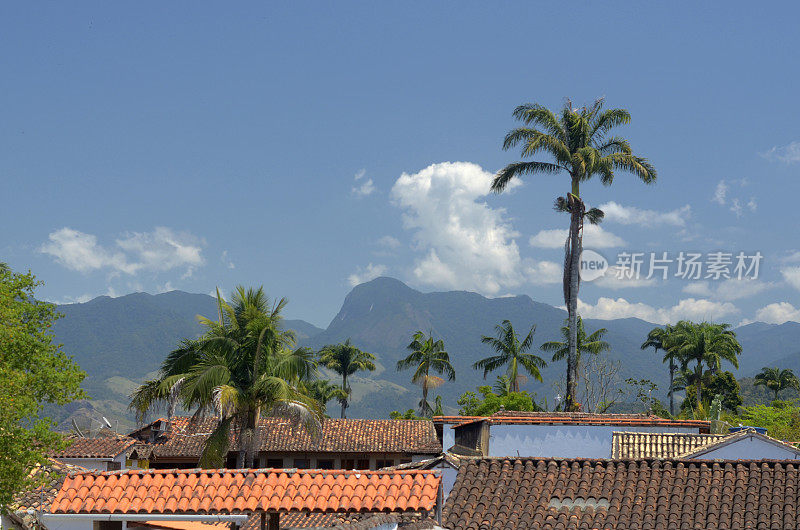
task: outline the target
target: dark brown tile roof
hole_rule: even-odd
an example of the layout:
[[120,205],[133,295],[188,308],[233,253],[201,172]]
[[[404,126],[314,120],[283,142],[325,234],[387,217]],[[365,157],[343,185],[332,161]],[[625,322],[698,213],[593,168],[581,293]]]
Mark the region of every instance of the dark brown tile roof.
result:
[[90,438],[73,437],[69,437],[69,445],[66,449],[49,455],[54,458],[114,458],[125,452],[135,444],[136,440],[132,438],[121,436],[105,436]]
[[612,436],[612,458],[634,459],[645,458],[673,458],[723,439],[727,435],[717,434],[662,433],[634,432],[614,432]]
[[[293,426],[289,421],[276,418],[265,418],[260,421],[259,438],[261,451],[274,452],[382,453],[439,454],[442,449],[431,421],[422,420],[324,419],[318,433],[312,433],[301,427]],[[161,435],[152,445],[153,458],[177,457],[198,458],[202,451],[205,440],[215,427],[218,420],[214,418],[192,419],[188,417],[177,417],[173,419],[172,431]],[[130,434],[135,437],[138,430]]]
[[77,473],[66,478],[51,506],[51,514],[188,514],[246,513],[256,511],[378,512],[431,511],[436,504],[440,478],[436,472],[418,470],[404,471],[238,469],[194,470],[133,470]]
[[610,528],[631,530],[666,529],[800,528],[800,463],[795,461],[609,460],[573,459],[493,458],[464,462],[444,509],[444,527],[463,530],[520,529]]
[[11,511],[27,511],[28,509],[40,511],[43,507],[48,510],[67,476],[74,473],[87,472],[85,468],[50,459],[48,464],[41,466],[37,466],[30,472],[30,477],[36,480],[38,485],[33,489],[18,493],[14,498],[10,507]]
[[492,424],[547,424],[580,425],[637,426],[648,426],[667,427],[698,428],[701,432],[710,433],[710,422],[698,420],[678,420],[663,418],[654,415],[634,414],[605,414],[583,413],[535,412],[501,411],[487,417],[473,419],[452,427],[456,428],[476,422],[486,421]]

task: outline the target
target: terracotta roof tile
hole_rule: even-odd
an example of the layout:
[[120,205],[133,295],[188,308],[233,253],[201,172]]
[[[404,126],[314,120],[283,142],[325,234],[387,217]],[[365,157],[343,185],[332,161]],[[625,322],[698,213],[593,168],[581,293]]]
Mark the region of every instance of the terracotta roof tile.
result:
[[664,433],[632,432],[614,432],[612,436],[612,457],[625,459],[652,458],[673,458],[678,456],[724,439],[728,435],[716,434]]
[[39,485],[32,489],[18,493],[13,499],[12,504],[8,507],[13,511],[19,511],[23,512],[29,509],[38,511],[49,508],[68,475],[88,471],[84,468],[68,464],[51,459],[49,463],[43,466],[36,466],[31,472],[29,476],[37,481]]
[[116,436],[103,436],[91,438],[69,437],[68,440],[70,445],[65,449],[61,451],[53,453],[50,456],[54,458],[114,458],[125,452],[136,443],[135,439],[127,437],[114,435]]
[[[267,452],[396,453],[439,454],[442,450],[432,422],[423,420],[324,419],[319,433],[312,433],[285,420],[277,418],[265,418],[260,421],[260,428],[258,434],[260,449]],[[171,431],[160,435],[151,445],[153,457],[177,457],[198,458],[202,452],[205,440],[213,430],[218,420],[213,418],[192,419],[188,417],[175,417]],[[136,436],[140,429],[130,434]],[[236,438],[234,433],[232,443]]]
[[698,420],[673,420],[652,415],[636,414],[604,414],[582,413],[535,412],[501,411],[487,417],[475,418],[453,426],[453,428],[480,421],[486,421],[492,424],[548,424],[581,425],[639,426],[681,427],[698,428],[701,432],[710,433],[710,422]]
[[797,508],[800,501],[800,461],[601,460],[583,459],[488,458],[468,461],[463,464],[444,509],[444,526],[448,528],[489,530],[494,528],[511,530],[534,528],[545,530],[572,528],[624,528],[628,530],[713,528],[723,530],[738,528],[800,528],[800,513]]
[[51,507],[51,513],[242,513],[256,510],[271,511],[358,512],[430,511],[435,506],[440,478],[431,471],[260,470],[132,470],[75,474],[65,480]]

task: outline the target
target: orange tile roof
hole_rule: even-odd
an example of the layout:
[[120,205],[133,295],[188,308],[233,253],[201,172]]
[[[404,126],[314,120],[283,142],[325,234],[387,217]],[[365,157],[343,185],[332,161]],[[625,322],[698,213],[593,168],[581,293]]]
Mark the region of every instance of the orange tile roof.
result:
[[133,470],[80,473],[66,478],[51,507],[51,512],[57,514],[80,513],[109,513],[197,514],[242,513],[257,511],[368,512],[430,511],[435,507],[440,479],[434,471],[373,471],[244,469],[240,470],[195,470]]
[[651,415],[637,414],[605,414],[583,413],[534,412],[501,411],[487,417],[478,418],[453,426],[453,428],[485,420],[491,424],[551,424],[576,425],[641,426],[680,427],[698,428],[700,432],[708,433],[710,429],[710,422],[698,420],[674,420]]
[[136,443],[135,439],[122,436],[112,435],[114,436],[102,436],[93,438],[69,437],[69,446],[64,450],[48,455],[54,458],[115,458],[130,448]]
[[[442,451],[432,421],[422,420],[324,419],[319,433],[312,433],[300,427],[295,427],[287,420],[276,418],[262,418],[258,434],[261,451],[272,452],[390,453],[437,454]],[[152,445],[154,457],[200,457],[206,439],[218,422],[217,418],[192,419],[188,417],[173,417],[172,431],[160,435]],[[231,450],[235,450],[236,435],[231,434]],[[130,433],[134,437],[145,428]],[[165,418],[156,421],[166,422]]]

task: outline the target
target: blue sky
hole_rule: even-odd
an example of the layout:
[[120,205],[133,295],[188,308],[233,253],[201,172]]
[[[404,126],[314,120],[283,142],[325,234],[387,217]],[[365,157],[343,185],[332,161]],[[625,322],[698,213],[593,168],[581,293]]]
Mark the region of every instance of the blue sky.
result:
[[800,195],[799,67],[794,59],[800,40],[797,4],[707,3],[438,3],[319,2],[208,4],[197,2],[127,6],[85,2],[32,4],[20,2],[0,5],[0,177],[4,199],[1,213],[0,258],[16,269],[31,269],[46,283],[41,294],[61,303],[142,290],[152,293],[172,289],[209,293],[218,285],[263,284],[270,295],[290,298],[287,314],[325,327],[354,283],[382,273],[424,290],[470,289],[492,296],[523,294],[554,305],[562,304],[557,268],[561,259],[560,234],[568,220],[550,209],[553,199],[567,190],[565,176],[536,177],[497,197],[485,189],[491,174],[518,156],[500,149],[514,106],[530,100],[558,109],[566,96],[581,105],[603,95],[608,106],[628,108],[634,121],[619,131],[659,169],[658,183],[648,187],[621,173],[609,189],[595,182],[583,187],[584,199],[613,211],[599,233],[587,234],[585,243],[614,263],[619,252],[762,252],[759,279],[745,282],[683,279],[585,282],[581,295],[583,315],[604,318],[635,316],[660,322],[683,318],[708,318],[732,322],[800,320],[800,255],[795,198]]

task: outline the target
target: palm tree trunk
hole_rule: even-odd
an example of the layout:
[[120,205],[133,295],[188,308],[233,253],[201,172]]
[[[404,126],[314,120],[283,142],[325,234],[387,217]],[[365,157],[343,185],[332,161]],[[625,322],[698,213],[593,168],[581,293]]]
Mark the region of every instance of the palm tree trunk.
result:
[[516,358],[512,358],[510,374],[511,378],[510,385],[510,392],[519,392],[518,379],[518,369],[517,362]]
[[428,409],[427,404],[428,387],[427,384],[427,374],[426,377],[423,381],[422,390],[422,400],[420,412],[421,412],[421,416],[425,417]]
[[565,275],[564,282],[565,300],[568,311],[568,347],[565,410],[570,411],[575,410],[575,401],[577,380],[577,307],[580,279],[579,275],[581,247],[580,231],[582,212],[582,205],[578,193],[578,179],[573,178],[572,194],[568,198],[570,204],[571,216],[568,254],[565,261]]
[[701,398],[702,384],[702,361],[698,359],[697,370],[698,374],[698,378],[696,384],[696,400],[697,410],[699,410],[702,402]]
[[673,358],[670,358],[670,387],[669,391],[670,405],[670,414],[674,416],[674,389],[673,391],[674,383],[675,364]]
[[342,376],[342,389],[345,395],[341,400],[341,417],[342,419],[346,418],[346,409],[348,405],[347,400],[348,396],[346,395],[347,391],[347,375],[345,371]]

